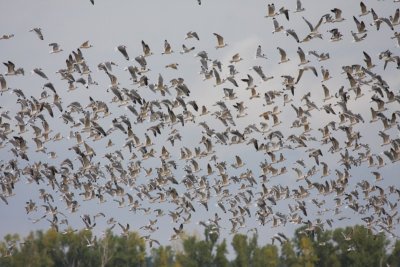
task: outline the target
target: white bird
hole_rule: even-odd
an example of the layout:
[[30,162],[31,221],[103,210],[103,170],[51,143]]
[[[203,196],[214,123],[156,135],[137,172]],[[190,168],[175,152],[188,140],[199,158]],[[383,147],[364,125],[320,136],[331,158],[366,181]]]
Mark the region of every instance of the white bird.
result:
[[262,53],[262,50],[261,45],[258,45],[256,52],[256,58],[262,58],[267,59],[266,55]]
[[62,51],[63,51],[58,44],[59,43],[51,43],[48,45],[52,47],[52,50],[48,53],[52,54],[54,53],[58,53]]
[[80,45],[81,50],[82,49],[87,49],[93,47],[93,45],[89,44],[89,40],[88,40],[84,42]]
[[220,35],[216,33],[212,33],[216,36],[217,40],[217,45],[216,47],[217,49],[222,48],[227,46],[228,44],[224,42],[224,38]]
[[2,94],[7,91],[11,89],[7,87],[7,83],[3,75],[1,73],[0,75],[0,93]]
[[116,50],[120,52],[123,55],[125,59],[129,61],[129,57],[127,52],[126,50],[126,46],[124,45],[120,45],[116,47]]
[[171,46],[167,40],[165,40],[164,43],[164,52],[162,52],[163,55],[168,54],[174,53],[173,52],[173,51],[171,47]]
[[36,68],[32,70],[32,74],[36,74],[45,79],[48,80],[48,78],[41,68]]
[[280,54],[281,59],[280,60],[279,64],[281,64],[289,61],[291,59],[287,58],[287,55],[285,51],[286,50],[281,49],[283,48],[277,47],[278,50]]
[[42,29],[40,28],[34,28],[29,31],[31,32],[35,32],[40,40],[44,40],[43,34],[42,33]]

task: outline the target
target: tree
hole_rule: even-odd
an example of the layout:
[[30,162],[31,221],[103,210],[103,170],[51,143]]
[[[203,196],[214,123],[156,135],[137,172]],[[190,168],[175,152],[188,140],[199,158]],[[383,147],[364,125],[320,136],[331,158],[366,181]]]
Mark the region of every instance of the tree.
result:
[[390,267],[400,267],[400,240],[397,240],[394,245],[393,251],[392,252],[388,258],[388,263]]
[[302,266],[298,263],[298,258],[296,254],[294,249],[294,245],[292,241],[288,241],[283,243],[281,248],[280,265],[280,266],[285,267],[298,267]]
[[223,267],[227,267],[229,266],[229,262],[227,258],[226,257],[227,249],[226,240],[224,239],[221,243],[216,246],[216,251],[214,259],[214,266]]
[[340,251],[340,257],[341,265],[344,266],[360,267],[362,266],[366,267],[371,266],[384,266],[386,262],[386,254],[385,249],[388,243],[383,233],[373,234],[371,230],[361,226],[355,226],[353,227],[347,227],[344,229],[336,229],[333,233],[333,239],[337,244],[338,248]]
[[316,263],[316,267],[340,267],[340,261],[338,256],[339,252],[337,248],[332,241],[332,231],[322,231],[321,229],[317,229],[314,238],[313,242],[315,253],[318,259]]
[[274,245],[267,245],[260,248],[258,246],[254,251],[254,253],[252,261],[252,266],[257,267],[277,267],[279,263],[279,261],[278,248]]
[[168,267],[172,266],[174,259],[174,253],[170,245],[165,247],[161,246],[157,248],[153,248],[152,251],[153,265],[159,267]]

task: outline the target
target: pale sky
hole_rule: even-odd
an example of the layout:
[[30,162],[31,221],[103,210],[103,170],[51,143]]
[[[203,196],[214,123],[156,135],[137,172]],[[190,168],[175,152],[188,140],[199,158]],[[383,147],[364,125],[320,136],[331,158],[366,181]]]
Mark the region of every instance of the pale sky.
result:
[[[295,161],[302,158],[306,164],[305,173],[315,165],[315,161],[309,158],[307,149],[321,149],[323,155],[319,160],[328,163],[331,175],[320,179],[322,166],[315,166],[318,172],[309,178],[313,182],[321,183],[338,179],[335,170],[343,172],[344,167],[338,163],[345,150],[345,133],[340,130],[330,132],[340,143],[341,151],[333,154],[328,151],[330,144],[321,145],[321,128],[331,121],[339,122],[338,115],[327,114],[321,107],[330,102],[336,113],[340,111],[335,97],[323,104],[320,66],[329,70],[332,78],[324,83],[334,95],[342,85],[348,90],[349,84],[341,66],[356,64],[365,66],[363,52],[367,52],[377,66],[371,70],[382,77],[397,96],[400,83],[395,63],[390,62],[384,72],[383,61],[378,59],[379,53],[388,49],[395,55],[399,55],[399,48],[391,30],[384,22],[379,31],[372,25],[372,14],[360,18],[359,1],[302,1],[305,12],[295,13],[296,1],[274,1],[277,12],[283,5],[290,10],[290,21],[286,20],[282,14],[275,17],[285,29],[294,29],[301,40],[310,32],[302,16],[315,25],[323,14],[333,14],[330,10],[336,7],[342,9],[343,22],[321,24],[319,31],[324,37],[299,44],[283,32],[273,33],[273,18],[266,18],[268,2],[258,0],[250,1],[228,0],[204,0],[200,7],[195,0],[111,1],[97,0],[93,7],[89,1],[49,1],[1,1],[0,34],[15,34],[13,38],[0,41],[0,62],[10,61],[25,69],[25,76],[4,76],[8,87],[21,89],[29,99],[31,95],[39,100],[45,80],[30,72],[35,68],[42,68],[62,99],[64,111],[72,101],[79,101],[83,107],[89,105],[89,97],[107,102],[112,115],[97,122],[107,131],[112,127],[112,120],[126,113],[132,123],[137,119],[125,107],[111,102],[113,95],[108,89],[110,80],[104,72],[97,69],[99,62],[115,61],[112,73],[119,78],[120,88],[137,89],[137,85],[133,85],[125,68],[130,65],[138,65],[134,58],[142,53],[141,40],[146,41],[154,54],[146,59],[151,70],[147,73],[150,83],[156,83],[160,73],[167,85],[172,78],[183,78],[191,93],[184,101],[195,100],[199,107],[205,105],[213,112],[220,110],[214,104],[224,97],[223,88],[234,88],[230,82],[214,87],[215,79],[204,81],[196,52],[205,50],[212,60],[217,59],[222,62],[222,79],[229,75],[228,66],[234,54],[239,53],[243,60],[234,65],[239,73],[234,76],[239,85],[235,90],[238,100],[224,100],[236,123],[230,130],[238,129],[242,134],[248,124],[264,122],[271,126],[273,120],[266,121],[258,116],[277,105],[282,112],[278,116],[283,123],[271,129],[281,131],[286,146],[291,134],[300,135],[304,128],[290,128],[296,116],[291,104],[305,108],[302,96],[310,91],[310,98],[320,109],[310,111],[310,137],[315,137],[316,141],[307,141],[308,147],[292,150],[284,148],[275,155],[284,154],[286,161],[275,164],[276,168],[287,167],[287,174],[270,178],[266,185],[270,189],[275,185],[289,186],[290,190],[308,186],[305,180],[296,181],[296,174],[291,168],[300,167]],[[55,197],[55,206],[66,215],[71,227],[80,229],[85,226],[79,215],[103,212],[107,218],[99,218],[94,232],[100,233],[107,227],[106,220],[112,217],[123,225],[128,224],[143,235],[149,234],[140,228],[156,217],[154,213],[146,214],[142,211],[131,212],[128,207],[118,208],[118,203],[108,194],[106,203],[99,205],[97,200],[83,201],[80,190],[74,190],[75,198],[81,205],[78,211],[72,214],[68,211],[59,191],[43,184],[26,184],[27,179],[22,175],[15,186],[14,195],[7,198],[9,206],[0,201],[0,236],[10,233],[26,234],[33,230],[49,228],[49,221],[43,220],[33,225],[29,218],[40,218],[45,212],[37,190],[44,188]],[[360,113],[366,123],[353,124],[353,131],[361,134],[360,142],[369,145],[372,154],[382,156],[386,164],[384,168],[368,167],[367,161],[352,167],[346,194],[356,189],[360,192],[359,205],[367,204],[357,183],[365,180],[384,189],[389,201],[396,203],[400,197],[389,193],[389,186],[400,187],[398,163],[393,163],[383,154],[391,145],[381,146],[382,138],[377,134],[384,128],[381,120],[371,123],[370,107],[376,108],[376,103],[371,103],[372,92],[369,85],[361,85],[364,96],[356,100],[352,91],[347,107],[355,114]],[[246,216],[246,227],[237,231],[244,234],[255,226],[260,234],[259,243],[269,243],[274,234],[282,232],[290,236],[298,226],[289,222],[276,228],[271,228],[273,215],[268,216],[266,226],[259,226],[256,217],[256,192],[262,192],[259,163],[272,161],[267,154],[246,143],[252,138],[258,138],[260,143],[268,143],[260,133],[251,133],[244,143],[236,145],[217,145],[215,136],[211,137],[218,161],[226,161],[228,176],[239,176],[250,168],[258,184],[249,189],[254,195],[249,206],[252,217]],[[173,175],[180,183],[184,178],[184,168],[191,161],[180,160],[180,150],[184,147],[205,149],[200,143],[203,129],[198,123],[205,122],[218,133],[227,129],[214,115],[201,116],[189,106],[196,118],[194,123],[172,126],[181,133],[182,139],[173,146],[166,140],[172,128],[166,125],[160,136],[154,137],[146,130],[159,122],[147,122],[133,125],[133,131],[143,140],[147,131],[155,144],[156,158],[142,161],[143,168],[153,168],[153,174],[147,178],[143,169],[136,181],[138,185],[143,185],[156,175],[155,170],[160,166],[159,153],[163,144],[179,166]],[[48,152],[55,151],[58,159],[49,159],[46,154],[35,152],[32,128],[25,117],[28,131],[21,136],[28,141],[29,163],[17,158],[20,169],[39,161],[57,166],[66,158],[72,159],[76,171],[81,165],[74,152],[68,149],[76,144],[75,139],[66,139],[70,131],[81,131],[80,127],[72,129],[59,117],[63,114],[54,107],[55,117],[51,118],[44,112],[52,130],[51,137],[60,132],[66,138],[59,142],[51,141],[45,144]],[[304,200],[308,210],[308,217],[302,216],[304,221],[311,221],[333,219],[335,227],[362,223],[361,218],[374,215],[372,208],[360,214],[347,207],[345,196],[340,196],[344,204],[339,215],[333,214],[335,193],[322,197],[314,187]],[[91,85],[88,90],[78,83],[76,91],[67,92],[68,84],[55,72],[65,67],[65,59],[87,39],[93,48],[82,50],[92,77],[99,85]],[[190,222],[183,227],[187,233],[202,233],[204,228],[197,223],[213,218],[216,212],[221,218],[221,237],[230,239],[232,213],[224,214],[217,204],[220,200],[229,209],[229,200],[222,200],[212,188],[207,212],[197,199],[192,200],[195,209]],[[125,157],[121,162],[125,170],[129,165],[129,150],[123,147],[126,136],[117,129],[110,136],[95,142],[82,132],[84,138],[97,154],[92,161],[103,166],[109,163],[103,156],[120,149]],[[168,213],[177,207],[171,203],[151,203],[145,199],[141,204],[143,208],[163,209],[167,215],[158,219],[158,230],[150,235],[165,245],[181,222],[173,223]],[[298,76],[299,58],[296,52],[299,46],[305,51],[306,57],[319,73],[317,78],[308,70],[296,86],[294,97],[282,89],[283,75]],[[373,8],[380,18],[392,16],[399,4],[387,1],[363,1],[369,8]],[[16,95],[5,92],[0,98],[0,106],[13,118],[20,107]],[[356,31],[353,15],[365,22],[368,31],[365,41],[354,43],[350,31]],[[242,81],[248,74],[253,77],[261,98],[249,100],[250,93]],[[274,213],[289,214],[288,205],[296,205],[293,198],[278,201],[277,206],[271,206]],[[0,150],[0,158],[5,165],[13,156],[11,144],[3,140],[4,147]],[[270,90],[283,92],[273,105],[265,106],[264,93]],[[138,93],[148,101],[164,99],[159,93],[155,94],[147,88],[139,88]],[[235,102],[245,101],[248,115],[243,118],[236,118]],[[320,62],[307,52],[312,50],[330,53],[330,59]],[[265,82],[251,69],[256,65],[261,65],[266,76],[275,76],[272,80]],[[337,27],[344,37],[341,41],[331,43],[329,30]],[[285,49],[290,59],[289,63],[279,64],[278,46]],[[392,113],[399,110],[398,101],[386,105],[385,116],[390,118]],[[197,176],[205,175],[210,156],[196,160],[202,169]],[[31,198],[39,208],[27,216],[24,205]],[[213,33],[221,34],[228,46],[216,50],[216,39]],[[168,40],[175,52],[170,55],[162,55],[164,40]],[[237,183],[228,186],[231,198],[243,191]],[[238,169],[231,168],[237,154],[241,156],[246,165]],[[130,58],[129,63],[115,48],[119,45],[125,45]],[[49,43],[57,42],[64,51],[51,55]],[[18,134],[15,119],[9,121],[3,117],[3,122],[9,122],[14,132],[8,135],[9,139]],[[173,185],[182,197],[187,190],[182,183],[176,186],[169,183],[163,190]],[[393,139],[399,138],[399,129],[393,127],[385,132]],[[195,47],[194,51],[185,55],[180,54],[182,44]],[[29,32],[34,26],[42,29],[44,40],[39,40],[35,33]],[[261,45],[267,59],[255,58],[257,45]],[[201,40],[184,39],[188,31],[196,31]],[[349,153],[356,158],[366,150],[349,148]],[[372,171],[380,171],[384,180],[376,182]],[[283,106],[283,96],[286,92],[294,100]],[[220,177],[215,174],[207,178],[211,186]],[[179,63],[178,70],[164,68],[169,63]],[[171,87],[171,96],[164,97],[174,101],[177,91]],[[311,200],[326,201],[319,209]],[[112,148],[105,148],[110,137],[115,144]],[[123,187],[136,198],[137,191]],[[393,227],[392,232],[399,235],[399,227]],[[49,91],[50,98],[45,101],[52,102],[53,93]],[[83,118],[83,114],[74,114],[76,119]],[[2,65],[0,72],[5,73],[7,68]],[[183,112],[180,107],[175,110],[176,114]],[[390,214],[389,206],[385,203],[385,210]],[[77,73],[72,73],[77,80],[81,76]],[[104,185],[106,181],[100,180],[98,186]],[[120,234],[118,225],[113,229]],[[42,126],[38,119],[34,125]],[[140,159],[141,153],[135,150]]]

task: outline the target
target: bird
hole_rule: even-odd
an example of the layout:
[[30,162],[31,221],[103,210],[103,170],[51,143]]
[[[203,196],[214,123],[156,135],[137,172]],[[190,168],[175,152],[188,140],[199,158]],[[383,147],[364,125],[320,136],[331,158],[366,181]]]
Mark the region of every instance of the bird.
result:
[[44,79],[48,80],[48,78],[46,74],[45,74],[41,68],[35,68],[32,70],[32,74],[36,74]]
[[214,34],[215,37],[216,35],[217,41],[217,45],[216,47],[217,49],[226,47],[228,44],[224,42],[224,38],[220,35],[216,33],[212,33]]
[[280,32],[284,30],[284,27],[280,25],[279,24],[277,20],[275,19],[277,18],[273,18],[274,31],[272,33]]
[[1,73],[0,75],[0,93],[3,94],[5,92],[10,90],[10,89],[7,85],[7,83],[3,75]]
[[89,44],[89,40],[88,40],[84,42],[80,45],[81,50],[82,49],[87,49],[93,47],[93,45],[91,44]]
[[162,53],[163,55],[168,54],[174,53],[173,52],[173,51],[171,47],[171,46],[167,40],[165,40],[164,43],[164,52]]
[[42,33],[42,29],[38,27],[36,27],[30,30],[30,32],[32,32],[36,33],[36,34],[40,40],[44,40],[43,34]]
[[118,45],[116,48],[116,50],[120,52],[124,57],[127,61],[129,61],[129,57],[127,52],[126,50],[126,46],[124,45]]
[[262,53],[262,49],[261,45],[258,45],[256,52],[256,58],[262,58],[267,59],[266,55]]
[[302,5],[302,4],[301,0],[296,0],[296,10],[293,12],[301,12],[305,11],[305,9]]
[[359,16],[363,16],[367,15],[371,12],[364,3],[364,2],[361,1],[360,4],[361,14],[360,12]]
[[281,64],[289,61],[291,59],[287,58],[287,55],[285,51],[286,50],[281,49],[283,48],[277,47],[278,50],[280,54],[281,59],[280,60],[279,64]]
[[12,34],[4,34],[0,36],[0,40],[7,40],[12,38],[16,35]]
[[185,39],[189,39],[194,38],[198,40],[199,41],[200,39],[197,33],[198,32],[192,31],[190,31],[186,33],[186,35]]
[[58,53],[62,51],[63,51],[57,43],[51,43],[48,45],[52,47],[52,49],[49,53],[51,54]]

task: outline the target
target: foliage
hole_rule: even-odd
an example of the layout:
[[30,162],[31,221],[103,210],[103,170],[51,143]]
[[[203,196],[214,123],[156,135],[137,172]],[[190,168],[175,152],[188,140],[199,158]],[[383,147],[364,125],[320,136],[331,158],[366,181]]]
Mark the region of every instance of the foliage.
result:
[[0,266],[9,267],[19,266],[36,267],[67,266],[71,267],[86,266],[97,266],[106,267],[110,266],[177,267],[181,266],[190,267],[248,267],[285,267],[316,266],[320,267],[363,266],[383,266],[400,267],[400,240],[394,241],[392,250],[388,250],[389,241],[383,233],[373,234],[370,229],[360,226],[340,228],[331,231],[324,231],[318,227],[313,230],[304,227],[298,228],[292,240],[283,240],[279,247],[273,244],[259,246],[257,233],[250,237],[243,234],[234,234],[231,244],[234,254],[230,262],[227,257],[228,249],[226,240],[218,241],[219,235],[214,231],[205,231],[203,239],[193,235],[182,235],[181,246],[182,250],[175,251],[170,245],[153,247],[147,256],[145,239],[140,237],[138,233],[132,231],[123,236],[115,235],[110,231],[105,232],[101,238],[96,237],[88,230],[76,231],[72,230],[62,233],[53,230],[32,232],[22,239],[18,234],[6,235],[0,245]]

